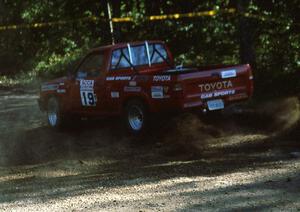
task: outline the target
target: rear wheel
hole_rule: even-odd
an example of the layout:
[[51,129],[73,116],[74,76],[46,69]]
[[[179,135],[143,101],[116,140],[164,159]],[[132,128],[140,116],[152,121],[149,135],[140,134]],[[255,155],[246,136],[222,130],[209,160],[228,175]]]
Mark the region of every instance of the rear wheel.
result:
[[53,128],[60,128],[63,126],[64,120],[63,116],[61,112],[59,102],[57,98],[53,97],[52,97],[48,100],[47,109],[47,117],[49,126]]
[[148,124],[148,116],[146,108],[144,104],[140,101],[136,100],[132,100],[126,105],[125,116],[125,122],[130,133],[137,134],[139,134],[145,131],[146,127]]

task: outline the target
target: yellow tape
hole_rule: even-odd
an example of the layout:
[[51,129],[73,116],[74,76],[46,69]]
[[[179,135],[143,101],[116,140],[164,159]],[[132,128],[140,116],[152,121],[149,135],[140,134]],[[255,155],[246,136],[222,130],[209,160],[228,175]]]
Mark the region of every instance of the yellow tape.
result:
[[133,22],[134,21],[132,17],[125,17],[123,18],[112,18],[112,21],[115,22]]
[[69,23],[73,23],[83,21],[96,21],[100,18],[93,16],[89,17],[87,17],[73,20],[69,20],[69,21],[64,20],[53,22],[43,22],[39,23],[25,24],[16,25],[0,26],[0,31],[9,30],[25,29],[34,28],[51,27],[49,26],[64,25]]
[[[176,19],[185,18],[189,18],[205,16],[214,16],[218,14],[219,13],[235,13],[237,9],[233,8],[229,8],[231,9],[222,10],[218,11],[214,10],[200,12],[186,13],[182,14],[176,13],[176,14],[158,15],[144,17],[145,20],[155,21],[157,20]],[[134,22],[134,18],[132,17],[124,17],[122,18],[112,18],[112,21],[115,22]]]
[[[230,9],[218,10],[214,10],[198,12],[185,13],[181,14],[178,13],[174,14],[159,15],[147,16],[143,18],[142,19],[146,21],[157,21],[162,20],[188,18],[193,18],[207,16],[215,16],[218,14],[233,14],[237,12],[235,8],[228,8]],[[52,22],[45,22],[29,24],[13,25],[4,26],[0,26],[0,31],[11,30],[26,29],[35,28],[50,27],[58,25],[66,25],[66,24],[79,22],[86,21],[90,21],[95,22],[101,20],[105,21],[106,19],[94,16],[89,16],[91,17],[87,17],[71,20],[63,20]],[[251,18],[255,18],[264,21],[269,21],[283,24],[283,22],[276,19],[264,16],[251,14],[249,13],[244,13],[243,16]],[[127,22],[133,22],[136,20],[132,17],[122,17],[118,18],[112,18],[112,21],[116,23]],[[295,23],[294,25],[299,25],[299,23]]]
[[[157,15],[144,17],[144,20],[154,21],[161,20],[172,19],[189,18],[205,16],[214,16],[219,13],[235,13],[236,10],[233,8],[228,9],[219,11],[214,10],[199,12],[187,13],[183,14],[175,13],[177,14]],[[59,25],[64,25],[70,23],[78,22],[83,21],[91,21],[95,22],[99,20],[100,20],[100,18],[95,16],[90,16],[92,17],[87,17],[73,20],[65,21],[48,22],[42,23],[25,24],[17,25],[0,26],[0,31],[9,30],[14,30],[28,28],[39,28],[52,26]],[[136,20],[132,17],[123,17],[119,18],[112,18],[112,21],[116,23],[125,22],[133,22]]]

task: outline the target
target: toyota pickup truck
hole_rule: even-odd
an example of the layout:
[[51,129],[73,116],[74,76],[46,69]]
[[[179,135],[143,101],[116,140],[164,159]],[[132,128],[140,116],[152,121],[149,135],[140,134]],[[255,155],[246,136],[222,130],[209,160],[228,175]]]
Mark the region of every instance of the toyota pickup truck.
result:
[[49,125],[54,128],[59,128],[67,124],[70,117],[122,117],[131,133],[141,133],[146,129],[150,119],[155,114],[190,111],[200,111],[204,112],[221,110],[228,105],[249,99],[253,93],[253,75],[249,64],[228,66],[222,65],[207,67],[176,67],[171,52],[163,41],[142,41],[136,42],[115,44],[93,49],[84,57],[76,68],[68,71],[68,76],[42,83],[40,90],[39,106],[41,110],[46,112]]

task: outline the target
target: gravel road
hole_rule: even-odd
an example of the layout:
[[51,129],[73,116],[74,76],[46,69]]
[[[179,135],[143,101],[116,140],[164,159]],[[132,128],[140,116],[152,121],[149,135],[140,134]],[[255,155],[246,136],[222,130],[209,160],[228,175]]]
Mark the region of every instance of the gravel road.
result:
[[147,135],[139,137],[128,136],[119,124],[119,120],[86,120],[74,128],[59,132],[51,130],[46,126],[45,117],[38,109],[35,92],[15,90],[0,91],[0,206],[0,211],[176,211],[258,211],[300,211],[300,132],[299,121],[300,113],[298,98],[281,99],[263,103],[243,109],[247,112],[226,113],[221,116],[207,116],[201,117],[191,114],[184,114],[162,122]]

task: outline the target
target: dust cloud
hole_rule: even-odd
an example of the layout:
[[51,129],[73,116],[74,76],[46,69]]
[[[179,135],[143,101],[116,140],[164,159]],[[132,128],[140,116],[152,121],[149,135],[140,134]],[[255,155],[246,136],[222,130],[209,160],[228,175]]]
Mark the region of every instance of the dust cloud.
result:
[[189,113],[185,113],[174,118],[170,121],[165,132],[167,132],[162,139],[170,148],[170,155],[183,154],[200,154],[205,151],[207,147],[209,142],[215,138],[221,136],[223,133],[223,131],[203,121],[199,115]]
[[29,158],[35,157],[31,150],[35,146],[40,147],[36,142],[34,146],[30,137],[29,139],[26,132],[36,128],[41,127],[43,122],[43,118],[38,108],[37,103],[37,98],[36,91],[28,92],[21,90],[14,90],[10,91],[0,91],[0,129],[1,133],[0,140],[0,164],[2,165],[13,164],[17,161],[27,161],[31,159]]
[[173,147],[171,154],[175,155],[183,153],[200,154],[214,146],[228,147],[234,145],[238,145],[249,142],[257,142],[262,141],[270,137],[275,137],[283,134],[287,134],[292,130],[299,126],[300,114],[300,106],[299,99],[295,97],[289,97],[291,98],[279,99],[261,103],[257,103],[254,107],[250,105],[248,109],[246,105],[246,110],[241,113],[236,113],[236,108],[225,113],[214,115],[199,116],[194,114],[183,114],[171,120],[165,132],[167,132],[163,140],[168,145]]
[[296,97],[289,97],[291,98],[273,100],[263,104],[256,107],[257,113],[258,116],[262,116],[269,120],[268,121],[266,128],[268,128],[272,135],[276,136],[277,135],[283,133],[296,127],[299,122],[300,118],[300,106],[299,99]]
[[[73,159],[79,160],[87,156],[89,157],[114,159],[121,155],[132,155],[144,148],[145,150],[150,149],[158,143],[166,151],[159,151],[155,154],[175,155],[201,155],[203,151],[207,151],[213,142],[229,143],[234,141],[237,145],[243,139],[244,142],[248,142],[250,137],[258,132],[268,135],[275,136],[283,132],[287,132],[299,123],[300,115],[300,111],[299,100],[295,97],[277,100],[255,105],[250,113],[246,112],[237,115],[233,112],[225,115],[218,114],[214,116],[200,116],[196,114],[185,113],[174,117],[164,121],[163,127],[159,130],[154,130],[147,135],[138,138],[133,136],[129,136],[118,122],[105,121],[97,121],[90,124],[86,122],[79,128],[65,132],[59,132],[48,128],[45,119],[45,114],[40,112],[36,101],[37,97],[34,93],[19,93],[7,91],[0,93],[0,128],[1,132],[0,141],[0,166],[10,166],[43,163],[60,159],[64,160]],[[143,144],[153,142],[150,144]]]

